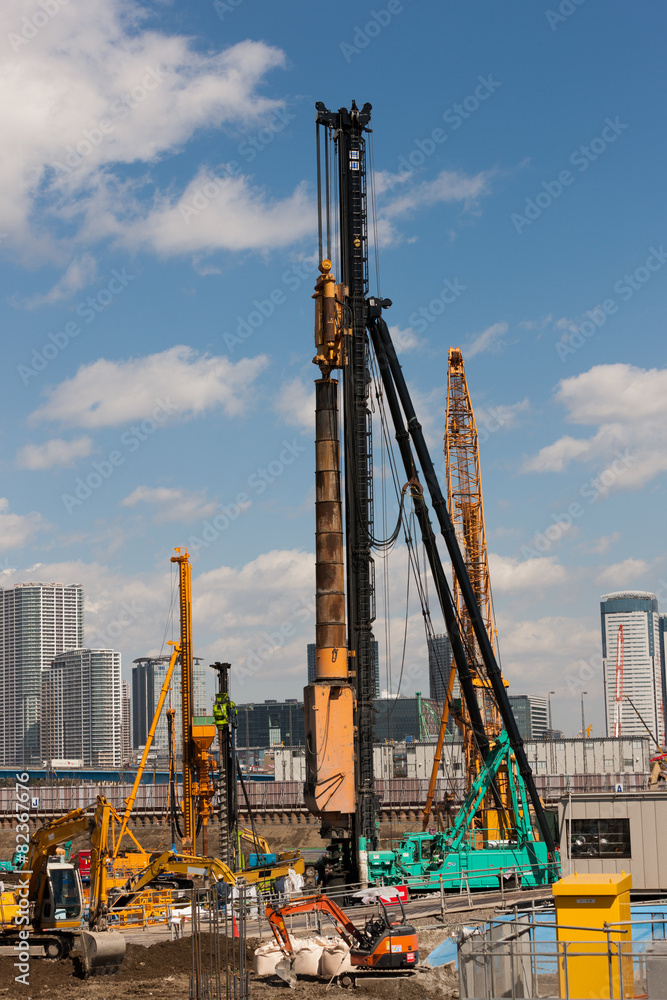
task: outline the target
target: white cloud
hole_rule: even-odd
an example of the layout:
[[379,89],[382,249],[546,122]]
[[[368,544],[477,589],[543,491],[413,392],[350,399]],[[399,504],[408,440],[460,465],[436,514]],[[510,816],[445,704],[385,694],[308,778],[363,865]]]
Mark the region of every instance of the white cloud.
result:
[[68,298],[75,293],[85,287],[94,280],[97,274],[97,262],[89,253],[83,253],[72,261],[65,272],[49,291],[42,295],[37,295],[25,301],[24,306],[31,309],[44,305],[50,305]]
[[30,28],[37,14],[47,17],[31,0],[15,0],[0,7],[0,34],[6,41],[0,79],[4,99],[0,111],[4,150],[0,172],[0,215],[10,243],[32,257],[60,259],[64,248],[79,241],[87,246],[108,236],[136,245],[147,242],[166,254],[196,247],[285,244],[289,231],[296,240],[313,220],[293,216],[280,232],[279,223],[289,209],[307,209],[302,190],[276,203],[266,193],[251,189],[240,175],[226,187],[225,205],[231,216],[215,241],[212,231],[220,218],[214,206],[190,227],[172,214],[180,196],[155,189],[149,176],[135,171],[131,181],[124,172],[125,165],[152,164],[179,151],[203,129],[259,125],[283,105],[258,93],[269,71],[285,66],[284,52],[265,43],[245,40],[220,51],[198,48],[190,37],[143,26],[148,14],[135,0],[89,0],[84,4],[60,4],[44,27]]
[[597,554],[601,555],[606,553],[621,537],[620,532],[615,531],[608,535],[604,535],[588,544],[587,546],[583,547],[583,551],[589,554]]
[[489,553],[489,570],[494,592],[498,594],[521,591],[539,592],[547,588],[564,583],[567,578],[566,570],[554,555],[525,560]]
[[251,186],[245,177],[215,177],[202,169],[181,194],[176,196],[164,195],[156,199],[155,207],[145,214],[138,211],[138,217],[130,223],[121,222],[115,227],[120,242],[130,247],[149,247],[164,255],[219,249],[235,250],[252,249],[262,250],[268,246],[286,246],[314,231],[316,222],[315,207],[307,192],[304,184],[300,184],[291,195],[280,201],[272,201],[264,190]]
[[480,439],[482,443],[484,438],[501,429],[509,430],[518,425],[520,414],[527,412],[530,408],[530,400],[526,397],[522,400],[513,404],[500,404],[488,407],[475,407],[475,419]]
[[[294,377],[283,384],[275,401],[274,406],[276,411],[284,420],[288,424],[306,431],[314,430],[315,416],[315,391],[313,383],[307,383],[298,377]],[[339,400],[340,408],[343,400]]]
[[645,578],[650,571],[650,564],[644,560],[630,557],[621,562],[610,565],[601,571],[597,576],[595,582],[603,588],[613,588],[626,586],[640,579]]
[[587,454],[588,447],[585,441],[575,439],[567,435],[550,445],[542,448],[538,454],[524,463],[523,471],[535,471],[539,472],[554,471],[563,471],[573,459],[577,459]]
[[[564,616],[549,616],[534,620],[511,621],[501,613],[498,622],[503,673],[510,685],[510,693],[535,693],[543,696],[547,690],[556,690],[558,696],[572,696],[572,688],[567,682],[568,677],[577,678],[582,664],[585,668],[586,685],[591,693],[595,682],[592,677],[601,660],[599,623],[592,618],[575,618]],[[558,726],[557,717],[553,722]],[[568,706],[568,716],[572,709]]]
[[566,470],[573,461],[603,467],[596,480],[600,489],[635,489],[643,486],[661,472],[667,470],[667,369],[643,369],[627,364],[598,365],[581,374],[561,380],[554,399],[565,408],[567,422],[595,427],[594,433],[587,437],[576,438],[568,434],[546,446],[524,463],[523,471],[558,472]]
[[71,467],[75,464],[77,459],[86,457],[91,454],[93,447],[92,439],[87,436],[83,436],[69,441],[58,438],[52,439],[41,445],[28,444],[17,453],[17,463],[19,467],[34,470],[44,470],[59,466]]
[[508,323],[500,322],[491,325],[480,333],[473,336],[464,346],[462,350],[465,358],[471,358],[485,351],[490,350],[495,351],[500,349],[503,345],[502,337],[508,332]]
[[[222,566],[201,574],[193,560],[193,620],[194,652],[210,662],[223,656],[232,662],[232,690],[251,700],[285,696],[285,678],[289,676],[294,694],[306,679],[305,645],[314,637],[314,555],[296,550],[278,550],[265,553],[240,567]],[[85,643],[121,650],[124,676],[129,677],[132,659],[169,650],[161,645],[170,616],[172,581],[171,550],[167,550],[157,567],[134,575],[94,562],[76,561],[34,565],[0,572],[0,586],[7,587],[29,580],[80,583],[85,590]],[[3,532],[0,514],[0,553]]]
[[[464,202],[467,208],[471,207],[479,198],[489,193],[490,173],[481,172],[475,175],[470,175],[444,170],[433,180],[420,182],[384,205],[380,213],[385,217],[392,218],[409,213],[421,208],[444,202]],[[399,174],[397,180],[404,180]]]
[[214,501],[207,501],[205,497],[205,491],[194,492],[179,488],[151,487],[140,485],[130,494],[121,501],[121,506],[135,507],[142,502],[156,507],[157,522],[179,521],[186,522],[208,517],[218,510],[218,504]]
[[24,515],[9,513],[9,500],[0,496],[0,551],[20,548],[32,541],[37,533],[45,526],[41,515],[35,512]]
[[160,410],[162,422],[169,415],[195,416],[214,406],[221,406],[228,416],[236,416],[246,409],[249,388],[268,364],[267,358],[242,359],[235,363],[226,358],[199,354],[188,346],[178,345],[160,353],[118,362],[101,359],[80,368],[73,377],[62,382],[49,392],[47,401],[31,415],[29,422],[60,421],[63,425],[96,428],[120,425],[132,420],[149,417],[156,407]]
[[419,349],[424,343],[410,326],[402,330],[397,324],[388,328],[395,347],[399,353],[406,353],[413,350]]

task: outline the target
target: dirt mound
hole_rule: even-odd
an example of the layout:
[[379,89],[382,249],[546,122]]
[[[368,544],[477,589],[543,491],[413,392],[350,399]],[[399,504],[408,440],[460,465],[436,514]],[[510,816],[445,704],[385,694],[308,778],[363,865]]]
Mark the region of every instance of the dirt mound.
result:
[[[34,958],[30,962],[29,980],[31,997],[48,993],[57,996],[70,994],[61,991],[74,988],[77,983],[81,988],[79,995],[84,996],[83,988],[90,985],[92,993],[94,984],[107,984],[103,994],[109,997],[122,995],[121,983],[162,980],[172,977],[189,976],[192,970],[192,941],[189,937],[173,941],[162,941],[147,947],[136,944],[128,944],[123,964],[114,977],[95,977],[83,983],[74,977],[72,960],[67,959],[58,961]],[[10,957],[1,957],[0,962],[0,997],[23,996],[24,985],[13,982],[17,972]],[[237,969],[239,964],[238,941],[220,936],[219,941],[221,970],[225,968],[226,955],[231,968],[232,960],[232,948],[235,947]],[[201,934],[201,967],[207,970],[210,966],[209,958],[214,939],[209,934]],[[250,938],[246,946],[246,967],[252,972],[254,951],[259,943],[258,939]]]

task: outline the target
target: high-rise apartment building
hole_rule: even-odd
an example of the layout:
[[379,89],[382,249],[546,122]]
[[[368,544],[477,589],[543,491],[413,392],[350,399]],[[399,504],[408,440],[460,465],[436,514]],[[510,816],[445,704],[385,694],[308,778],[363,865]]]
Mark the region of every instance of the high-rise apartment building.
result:
[[121,669],[121,653],[111,650],[76,649],[60,653],[41,673],[41,758],[49,767],[55,759],[81,760],[86,767],[119,768],[123,761],[123,731]]
[[[452,651],[449,637],[446,633],[433,636],[427,640],[429,668],[429,698],[442,704],[446,701],[446,693],[452,661]],[[454,690],[454,697],[458,697],[458,691]],[[454,684],[458,684],[458,679]]]
[[132,754],[132,724],[130,683],[123,679],[121,689],[122,732],[122,763],[124,764],[130,761]]
[[619,626],[622,626],[623,644],[623,700],[620,708],[621,736],[643,736],[646,731],[642,722],[625,696],[629,696],[650,730],[657,735],[658,740],[663,744],[665,729],[663,707],[661,651],[660,646],[660,623],[657,597],[654,593],[639,591],[622,591],[601,596],[601,611],[603,674],[607,737],[614,734],[616,704],[615,700],[617,657],[621,650]]
[[[132,690],[133,744],[135,749],[145,745],[169,665],[169,656],[139,658],[133,661]],[[182,745],[182,714],[180,662],[176,662],[169,688],[152,743],[152,749],[168,752],[169,748],[168,727],[166,711],[171,707],[175,709],[175,743],[178,754]],[[201,658],[194,657],[193,662],[193,716],[205,716],[209,710],[206,697],[206,669]]]
[[7,767],[40,765],[40,723],[41,675],[56,655],[66,650],[81,648],[83,644],[83,588],[78,584],[45,583],[29,582],[0,590],[0,733],[0,765]]
[[[315,679],[315,644],[310,642],[307,646],[307,670],[308,684],[312,683]],[[375,675],[375,697],[380,697],[380,679],[379,656],[379,644],[377,640],[373,640],[373,648]]]

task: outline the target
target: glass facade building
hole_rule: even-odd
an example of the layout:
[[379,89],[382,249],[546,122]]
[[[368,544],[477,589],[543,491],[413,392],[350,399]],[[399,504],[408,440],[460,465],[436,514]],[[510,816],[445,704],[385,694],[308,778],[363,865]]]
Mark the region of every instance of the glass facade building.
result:
[[61,653],[41,674],[41,757],[48,767],[57,759],[81,760],[86,767],[120,767],[122,763],[123,725],[121,675],[121,653],[110,650],[77,649]]
[[40,766],[41,675],[56,655],[64,651],[83,648],[83,587],[77,584],[27,582],[0,591],[0,734],[0,766]]
[[[132,682],[132,738],[134,749],[144,746],[150,729],[170,660],[169,656],[139,658],[133,661]],[[182,712],[180,662],[176,661],[169,688],[152,743],[152,749],[168,753],[169,749],[168,728],[166,710],[171,707],[175,709],[175,744],[179,755],[182,744]],[[201,658],[194,657],[193,662],[193,716],[206,716],[209,712],[206,696],[206,669]]]
[[283,702],[268,700],[262,703],[253,703],[237,704],[237,719],[236,742],[237,747],[266,748],[277,745],[292,746],[304,746],[305,740],[303,702],[296,699],[289,699]]
[[[451,644],[447,634],[438,634],[427,640],[429,671],[429,698],[444,705],[446,698],[446,692],[452,660]],[[458,680],[456,678],[453,695],[454,699],[459,697],[458,686]]]

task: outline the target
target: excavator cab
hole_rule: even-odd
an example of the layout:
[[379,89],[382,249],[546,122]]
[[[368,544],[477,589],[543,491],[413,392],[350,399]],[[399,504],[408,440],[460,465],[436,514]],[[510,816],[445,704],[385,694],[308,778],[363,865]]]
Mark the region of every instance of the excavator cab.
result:
[[367,947],[356,948],[351,953],[352,965],[371,967],[377,969],[409,969],[415,967],[419,962],[417,933],[415,928],[407,922],[402,902],[398,901],[401,916],[401,920],[392,920],[384,900],[378,898],[378,912],[367,921],[363,933]]
[[46,867],[46,881],[42,898],[39,926],[44,929],[78,927],[83,913],[83,901],[79,876],[72,864],[50,861]]

